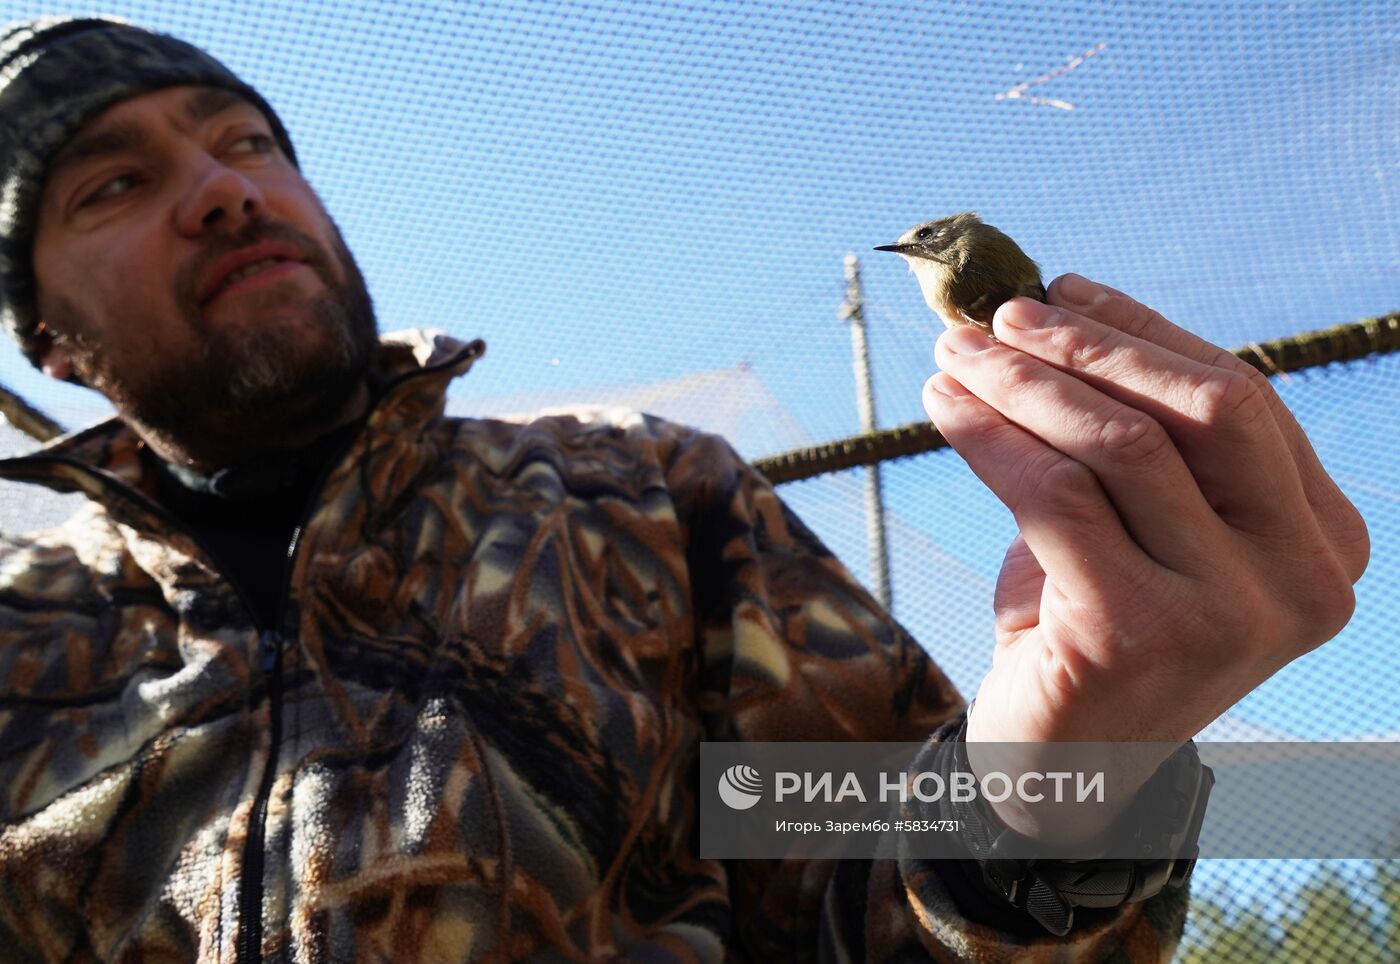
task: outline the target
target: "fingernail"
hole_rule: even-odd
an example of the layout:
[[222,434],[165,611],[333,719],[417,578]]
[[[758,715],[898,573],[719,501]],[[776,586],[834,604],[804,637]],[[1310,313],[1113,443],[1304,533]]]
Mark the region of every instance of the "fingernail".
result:
[[1060,309],[1026,298],[1021,298],[1006,303],[999,308],[996,316],[1002,323],[1011,327],[1024,330],[1051,327],[1061,319]]
[[1069,273],[1061,277],[1056,286],[1057,298],[1073,307],[1087,308],[1095,306],[1105,300],[1107,295],[1100,286],[1077,274]]
[[990,338],[979,330],[967,325],[959,325],[944,333],[941,340],[946,349],[955,354],[974,354],[992,347],[993,343]]
[[967,396],[971,393],[954,379],[942,372],[929,379],[928,385],[940,394],[950,398],[958,398]]

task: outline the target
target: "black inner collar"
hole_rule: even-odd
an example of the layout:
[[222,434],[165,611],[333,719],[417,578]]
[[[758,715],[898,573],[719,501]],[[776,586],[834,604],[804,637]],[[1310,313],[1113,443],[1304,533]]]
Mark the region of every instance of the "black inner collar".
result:
[[[276,627],[291,539],[307,510],[315,487],[354,440],[364,423],[357,419],[326,434],[298,450],[270,451],[205,477],[152,456],[157,482],[157,500],[191,529],[216,554],[216,561],[251,605],[260,626]],[[371,409],[382,385],[371,379]]]

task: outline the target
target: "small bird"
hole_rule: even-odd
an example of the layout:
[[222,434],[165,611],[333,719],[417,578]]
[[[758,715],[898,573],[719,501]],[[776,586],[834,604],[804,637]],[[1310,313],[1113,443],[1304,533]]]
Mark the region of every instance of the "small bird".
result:
[[919,283],[926,302],[948,327],[971,325],[991,334],[993,317],[999,305],[1014,297],[1023,296],[1044,302],[1046,294],[1038,267],[1008,235],[982,221],[976,213],[965,212],[919,224],[903,234],[895,244],[877,246],[874,250],[893,251],[905,259]]

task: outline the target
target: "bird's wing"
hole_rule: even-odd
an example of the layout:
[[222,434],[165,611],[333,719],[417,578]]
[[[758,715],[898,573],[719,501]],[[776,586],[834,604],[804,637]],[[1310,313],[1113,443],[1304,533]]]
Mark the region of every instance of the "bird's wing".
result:
[[1047,295],[1046,289],[1042,283],[1037,279],[1034,283],[1021,285],[1012,297],[1023,296],[1044,303]]
[[971,322],[990,329],[995,310],[1003,303],[1013,297],[1024,296],[1043,302],[1045,298],[1045,289],[1039,281],[1014,286],[1005,284],[977,269],[976,265],[968,265],[957,274],[949,292],[950,305]]

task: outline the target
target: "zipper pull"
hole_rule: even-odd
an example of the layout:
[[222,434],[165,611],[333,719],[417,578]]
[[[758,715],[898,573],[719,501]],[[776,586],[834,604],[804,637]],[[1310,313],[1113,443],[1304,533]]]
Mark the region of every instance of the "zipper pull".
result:
[[260,657],[261,667],[264,673],[270,673],[274,670],[281,649],[282,639],[280,633],[271,629],[264,629],[260,635]]

